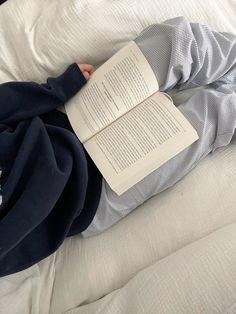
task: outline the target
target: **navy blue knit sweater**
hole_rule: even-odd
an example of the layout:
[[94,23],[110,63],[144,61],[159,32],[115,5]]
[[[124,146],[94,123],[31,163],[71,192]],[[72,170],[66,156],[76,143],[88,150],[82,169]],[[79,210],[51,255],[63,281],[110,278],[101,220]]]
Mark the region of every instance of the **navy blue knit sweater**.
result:
[[9,274],[25,269],[53,253],[63,241],[65,237],[79,233],[86,229],[93,219],[100,199],[102,176],[75,135],[65,114],[55,109],[63,104],[79,91],[86,81],[77,64],[72,64],[59,78],[49,78],[46,84],[37,84],[33,82],[11,82],[0,85],[0,168],[3,172],[0,181],[1,186],[2,202],[0,206],[0,277]]

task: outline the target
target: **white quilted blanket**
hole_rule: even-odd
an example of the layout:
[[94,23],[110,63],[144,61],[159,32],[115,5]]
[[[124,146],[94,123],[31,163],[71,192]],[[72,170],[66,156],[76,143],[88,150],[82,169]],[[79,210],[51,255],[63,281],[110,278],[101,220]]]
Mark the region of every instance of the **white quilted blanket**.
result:
[[[236,201],[235,197],[236,185],[236,146],[232,145],[215,151],[215,153],[206,157],[193,171],[174,186],[154,197],[110,229],[98,236],[86,239],[77,236],[67,239],[56,253],[25,271],[0,279],[0,314],[7,314],[92,313],[236,313]],[[183,15],[193,22],[207,23],[213,30],[236,32],[236,0],[121,0],[117,1],[105,0],[9,0],[0,7],[0,82],[12,80],[29,80],[44,81],[48,75],[58,75],[72,62],[90,63],[98,66],[129,41],[148,25],[176,16]]]

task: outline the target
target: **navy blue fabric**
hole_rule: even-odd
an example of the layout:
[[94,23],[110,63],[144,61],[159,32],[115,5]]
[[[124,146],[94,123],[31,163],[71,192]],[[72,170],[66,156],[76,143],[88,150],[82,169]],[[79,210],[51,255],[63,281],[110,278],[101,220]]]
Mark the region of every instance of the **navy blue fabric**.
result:
[[6,275],[23,270],[53,253],[60,245],[66,236],[70,236],[84,231],[92,221],[97,209],[101,191],[102,176],[86,152],[73,131],[66,115],[55,109],[63,104],[79,91],[86,81],[77,64],[72,64],[59,78],[49,78],[46,84],[39,84],[32,82],[11,82],[0,85],[0,167],[3,171],[0,181],[3,201],[0,207],[0,276]]

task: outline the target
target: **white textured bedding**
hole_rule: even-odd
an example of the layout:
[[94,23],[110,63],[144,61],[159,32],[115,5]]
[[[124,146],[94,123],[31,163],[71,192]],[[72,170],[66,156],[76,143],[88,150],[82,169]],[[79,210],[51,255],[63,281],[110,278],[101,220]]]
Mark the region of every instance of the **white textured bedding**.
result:
[[[236,202],[235,198],[236,182],[236,146],[230,145],[206,157],[192,172],[171,188],[154,197],[106,232],[94,238],[83,239],[79,236],[67,239],[56,253],[25,271],[0,279],[0,313],[43,313],[175,313],[236,313],[236,257],[235,253],[236,243]],[[174,0],[99,1],[73,0],[9,0],[0,9],[0,82],[12,80],[29,80],[44,81],[48,75],[58,75],[73,61],[91,63],[98,66],[147,26],[182,14],[194,22],[206,23],[214,30],[236,32],[236,0],[202,0],[194,1]]]

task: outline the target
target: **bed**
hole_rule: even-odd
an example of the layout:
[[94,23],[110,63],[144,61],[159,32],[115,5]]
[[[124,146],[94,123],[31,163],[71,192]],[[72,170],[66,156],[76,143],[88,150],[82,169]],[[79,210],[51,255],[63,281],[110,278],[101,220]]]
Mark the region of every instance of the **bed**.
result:
[[[97,236],[85,239],[80,235],[66,239],[60,248],[52,255],[26,270],[0,279],[0,313],[9,314],[29,313],[36,314],[48,314],[135,313],[236,313],[236,162],[236,145],[230,145],[219,149],[209,155],[192,171],[171,188],[150,199],[108,230]],[[185,16],[191,21],[209,25],[213,30],[236,33],[236,0],[200,0],[196,1],[146,0],[115,1],[99,0],[94,1],[80,0],[9,0],[0,7],[0,83],[12,80],[34,80],[41,83],[49,76],[59,75],[71,62],[90,63],[97,67],[103,63],[130,40],[136,37],[146,26],[177,16]],[[181,102],[181,93],[173,99],[175,103]]]

